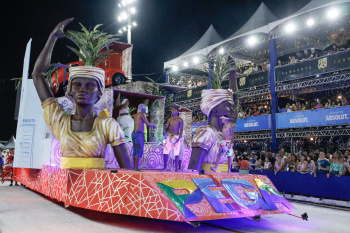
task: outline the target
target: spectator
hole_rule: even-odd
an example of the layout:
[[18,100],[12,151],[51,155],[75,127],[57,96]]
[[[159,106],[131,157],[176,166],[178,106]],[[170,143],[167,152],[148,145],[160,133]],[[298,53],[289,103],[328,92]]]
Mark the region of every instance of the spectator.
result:
[[309,58],[307,59],[310,59],[317,58],[319,55],[315,50],[314,48],[311,48],[311,52]]
[[243,170],[250,170],[251,166],[250,168],[249,161],[248,163],[245,159],[244,161],[241,155],[240,157],[239,155],[236,169]]
[[306,155],[305,157],[304,155],[300,157],[300,161],[297,167],[296,171],[299,172],[307,172],[308,166],[308,162],[306,160]]
[[282,65],[282,64],[281,60],[278,60],[278,62],[276,66],[274,67],[278,68],[276,67],[281,67]]
[[333,107],[331,99],[327,99],[327,102],[324,107],[327,108]]
[[318,98],[315,106],[314,109],[319,109],[323,108],[323,105],[322,105],[320,100]]
[[277,172],[282,171],[284,170],[285,164],[285,159],[283,153],[284,153],[281,149],[277,155],[274,167],[275,174],[276,176]]
[[333,155],[331,161],[330,170],[329,168],[329,173],[332,175],[337,175],[337,177],[339,177],[343,175],[344,169],[345,168],[344,163],[341,152],[339,151],[335,151]]
[[350,176],[350,157],[349,153],[345,152],[347,153],[347,157],[345,157],[346,159],[345,163],[344,161],[345,171],[345,175]]
[[295,172],[296,170],[296,168],[298,164],[298,162],[294,153],[291,153],[290,156],[288,164],[288,170],[291,172]]
[[273,166],[270,160],[272,159],[270,158],[267,156],[266,155],[263,167],[262,166],[261,171],[266,170],[273,170]]
[[303,56],[303,60],[307,60],[310,56],[310,54],[309,54],[307,49],[305,49],[304,52]]
[[324,152],[320,152],[319,158],[314,169],[314,177],[317,177],[317,174],[324,174],[328,173],[331,164],[328,159],[325,158],[325,154]]
[[348,102],[347,99],[343,98],[342,102],[342,106],[346,106],[350,104]]
[[315,169],[315,164],[314,160],[315,156],[314,154],[308,154],[310,155],[306,156],[306,160],[308,163],[307,168],[307,172],[311,173],[309,174],[312,175]]
[[342,106],[342,102],[340,98],[337,98],[336,101],[335,107],[338,107]]
[[298,61],[304,60],[303,59],[303,57],[300,52],[297,52],[296,55],[295,59]]

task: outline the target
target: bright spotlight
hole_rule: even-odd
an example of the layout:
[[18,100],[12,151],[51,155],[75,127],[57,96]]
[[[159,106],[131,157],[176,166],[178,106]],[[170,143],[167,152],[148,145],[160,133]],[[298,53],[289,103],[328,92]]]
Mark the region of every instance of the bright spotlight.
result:
[[331,8],[327,13],[327,17],[330,19],[334,19],[338,17],[339,15],[339,10],[335,8]]
[[124,6],[128,3],[124,0],[121,2],[123,6]]
[[287,33],[293,33],[291,32],[295,31],[296,27],[295,24],[291,23],[290,23],[286,25],[285,30]]
[[306,23],[308,24],[306,25],[310,27],[313,26],[315,22],[314,21],[313,19],[308,19]]
[[121,4],[118,4],[119,7],[122,7]]
[[128,18],[128,16],[126,12],[122,12],[120,16],[122,20],[124,20]]
[[178,68],[179,67],[175,66],[172,68],[175,73],[178,69]]
[[133,14],[137,13],[136,12],[136,10],[133,6],[131,9],[130,7],[130,12]]
[[251,46],[256,44],[257,42],[257,38],[254,36],[253,36],[249,38],[247,42],[248,42],[249,46],[250,44]]
[[130,28],[133,26],[129,25],[126,27]]
[[200,58],[197,57],[193,58],[193,62],[194,64],[198,64],[199,63],[199,59]]
[[340,95],[339,94],[338,99],[341,99],[343,97]]
[[125,27],[121,28],[125,31],[128,29]]
[[137,23],[135,22],[132,23],[133,26],[137,26]]
[[220,48],[219,51],[220,54],[223,54],[225,52],[224,48]]
[[184,64],[184,67],[188,67],[188,62],[184,62],[183,66]]
[[124,32],[121,30],[119,30],[118,33],[121,34]]
[[118,20],[120,22],[122,20],[120,16],[119,15]]
[[314,139],[315,138],[311,137],[310,140],[313,141]]

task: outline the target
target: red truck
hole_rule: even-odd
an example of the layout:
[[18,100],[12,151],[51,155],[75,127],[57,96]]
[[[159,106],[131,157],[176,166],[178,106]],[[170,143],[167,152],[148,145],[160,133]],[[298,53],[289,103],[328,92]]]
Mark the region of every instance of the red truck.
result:
[[[123,51],[132,46],[132,45],[124,43],[119,42],[115,42],[109,45],[109,49],[112,50],[111,55],[106,58],[106,61],[97,66],[101,68],[105,71],[105,87],[113,86],[117,86],[131,81],[131,77],[127,77],[125,73],[122,71],[123,65]],[[55,94],[59,96],[64,95],[68,83],[69,75],[69,67],[78,66],[83,66],[82,61],[76,61],[63,65],[59,65],[62,67],[57,70],[57,78],[55,72],[51,77],[52,85],[52,89]],[[101,51],[105,51],[105,49]],[[131,64],[131,57],[130,62]]]

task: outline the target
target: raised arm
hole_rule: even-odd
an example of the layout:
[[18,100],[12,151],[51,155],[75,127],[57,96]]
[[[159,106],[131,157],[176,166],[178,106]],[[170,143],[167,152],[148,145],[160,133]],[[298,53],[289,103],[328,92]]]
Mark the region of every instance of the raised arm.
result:
[[56,42],[58,38],[64,37],[64,27],[74,19],[70,18],[59,23],[54,29],[51,33],[46,43],[44,48],[37,59],[32,73],[32,77],[37,91],[40,99],[42,102],[51,97],[53,97],[53,94],[50,88],[48,83],[45,78],[45,74],[47,71],[51,62],[51,58],[53,49]]
[[120,102],[121,95],[119,92],[117,97],[115,106],[117,107],[121,106],[121,100]]

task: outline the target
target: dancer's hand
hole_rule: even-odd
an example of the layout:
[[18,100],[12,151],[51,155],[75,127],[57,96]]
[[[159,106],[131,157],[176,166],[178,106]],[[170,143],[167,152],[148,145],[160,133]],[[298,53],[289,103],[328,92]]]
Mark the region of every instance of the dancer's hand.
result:
[[51,35],[57,37],[57,38],[61,38],[66,36],[64,32],[64,30],[65,26],[71,22],[75,18],[69,18],[67,19],[66,19],[59,23],[54,29],[51,33]]

